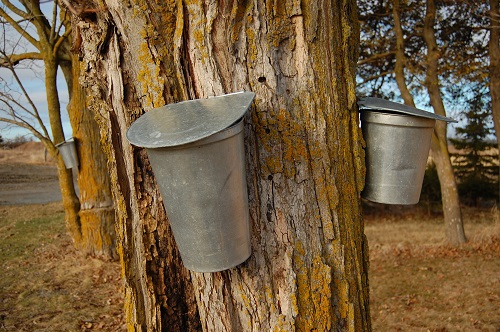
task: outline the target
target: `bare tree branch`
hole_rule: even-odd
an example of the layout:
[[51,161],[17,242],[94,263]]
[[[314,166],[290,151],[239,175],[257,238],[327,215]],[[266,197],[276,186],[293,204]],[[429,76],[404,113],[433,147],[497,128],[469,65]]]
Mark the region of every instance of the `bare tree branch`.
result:
[[0,122],[3,122],[15,125],[16,126],[24,128],[28,130],[36,137],[42,141],[46,141],[51,142],[50,137],[44,135],[34,127],[28,123],[24,121],[15,121],[17,120],[1,117],[0,118]]
[[394,74],[394,71],[391,70],[391,71],[380,72],[378,75],[374,75],[370,77],[363,79],[364,80],[360,83],[357,84],[360,85],[365,84],[369,82],[380,78],[385,76]]
[[[31,22],[35,27],[39,36],[41,45],[50,45],[52,44],[50,39],[51,27],[49,22],[41,10],[38,0],[28,0],[28,3],[24,0],[22,2],[32,15],[33,19]],[[39,50],[42,52],[44,50]]]
[[41,53],[35,52],[28,52],[24,53],[7,55],[0,57],[0,67],[8,67],[11,65],[15,66],[16,65],[21,61],[26,60],[43,60],[43,57]]
[[[12,63],[9,63],[7,67],[5,67],[9,69],[21,91],[33,111],[28,110],[26,107],[17,102],[14,98],[10,98],[10,102],[15,101],[14,103],[29,114],[33,116],[40,126],[46,135],[49,136],[46,128],[43,122],[39,112],[35,104],[28,93],[18,75]],[[0,50],[0,54],[2,54],[6,59],[4,51]],[[5,96],[4,92],[2,95]]]
[[18,16],[19,16],[26,20],[30,20],[32,18],[30,14],[20,9],[9,1],[5,0],[2,0],[2,3],[11,11]]
[[[57,56],[60,48],[63,43],[68,40],[69,37],[72,31],[71,28],[68,28],[62,36],[58,37],[56,42],[53,48],[53,55],[56,56]],[[62,60],[70,61],[72,59],[67,55],[69,54],[59,54],[59,58]]]
[[36,38],[32,36],[27,32],[25,28],[24,28],[7,13],[0,7],[0,16],[4,19],[24,38],[39,50],[39,46],[40,48],[39,42]]
[[[57,15],[58,11],[57,0],[54,0],[53,11],[51,26],[50,39],[52,41],[54,41],[56,39],[57,35],[57,28],[56,30],[57,24]],[[56,53],[58,52],[53,52]]]
[[375,54],[372,56],[368,58],[358,61],[357,64],[358,66],[361,65],[372,62],[374,62],[381,59],[386,58],[390,56],[393,56],[397,53],[394,51],[390,51],[388,52]]

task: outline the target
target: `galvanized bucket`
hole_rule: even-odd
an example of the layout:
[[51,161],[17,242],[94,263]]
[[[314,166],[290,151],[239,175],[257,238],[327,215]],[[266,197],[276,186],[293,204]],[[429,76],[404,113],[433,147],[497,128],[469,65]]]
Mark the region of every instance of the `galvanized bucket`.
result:
[[214,272],[229,269],[245,261],[251,255],[248,202],[245,169],[245,158],[243,136],[243,116],[255,96],[250,91],[207,99],[196,100],[169,105],[146,113],[131,126],[127,134],[129,140],[133,145],[146,146],[149,159],[159,187],[175,239],[185,267],[193,271],[202,272]]
[[451,122],[455,120],[411,107],[375,98],[364,98],[357,103],[366,109],[361,109],[361,125],[366,145],[365,153],[366,163],[366,174],[365,187],[361,195],[365,199],[375,202],[387,204],[416,204],[419,200],[428,157],[433,130],[436,120]]
[[56,145],[63,159],[66,169],[74,168],[78,168],[79,164],[78,156],[77,154],[76,147],[76,143],[73,137],[69,139]]

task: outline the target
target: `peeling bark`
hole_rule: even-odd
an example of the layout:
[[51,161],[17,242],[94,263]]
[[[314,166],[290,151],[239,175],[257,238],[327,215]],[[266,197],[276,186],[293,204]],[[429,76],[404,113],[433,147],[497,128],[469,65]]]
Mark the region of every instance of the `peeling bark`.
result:
[[[89,89],[88,105],[99,114],[99,123],[112,169],[113,194],[118,213],[118,240],[125,284],[127,323],[130,330],[153,331],[165,330],[180,331],[262,331],[273,330],[370,331],[367,272],[368,256],[359,195],[364,183],[364,158],[355,97],[355,72],[359,33],[355,1],[282,2],[246,1],[235,2],[169,1],[164,3],[141,1],[125,3],[109,0],[94,22],[79,22],[82,35],[82,81]],[[148,159],[145,151],[133,147],[125,140],[125,133],[132,122],[144,112],[164,104],[192,98],[202,98],[240,90],[250,90],[256,93],[255,103],[246,117],[245,136],[253,255],[248,261],[233,269],[216,273],[191,273],[182,266]]]

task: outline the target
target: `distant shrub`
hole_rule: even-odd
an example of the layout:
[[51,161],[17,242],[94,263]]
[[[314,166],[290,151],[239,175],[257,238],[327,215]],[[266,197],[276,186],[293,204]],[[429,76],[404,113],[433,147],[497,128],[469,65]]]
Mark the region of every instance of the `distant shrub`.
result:
[[491,104],[487,102],[480,95],[471,99],[462,115],[464,123],[461,127],[456,128],[456,137],[449,140],[454,146],[457,152],[451,154],[452,162],[457,180],[459,194],[462,203],[469,205],[477,206],[482,201],[491,201],[495,202],[498,198],[499,165],[498,156],[496,149],[497,144],[491,139],[494,135],[493,121],[491,111]]
[[424,177],[419,205],[425,207],[429,213],[436,213],[441,211],[442,201],[441,193],[440,184],[436,167],[434,163],[432,163],[427,166]]
[[472,175],[464,178],[460,180],[458,184],[458,188],[460,197],[462,203],[469,206],[473,206],[494,205],[495,202],[498,201],[498,181],[493,181],[490,179],[483,176],[476,176]]
[[33,136],[19,135],[11,139],[5,139],[0,136],[0,146],[5,149],[12,149],[16,148],[25,143],[33,141]]

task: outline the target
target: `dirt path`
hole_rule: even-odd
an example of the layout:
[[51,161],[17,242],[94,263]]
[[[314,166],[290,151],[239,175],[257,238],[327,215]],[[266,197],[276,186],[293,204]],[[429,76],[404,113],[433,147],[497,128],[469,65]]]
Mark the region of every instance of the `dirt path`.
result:
[[38,204],[60,201],[61,197],[57,175],[57,170],[55,165],[47,154],[42,143],[31,141],[23,144],[13,149],[0,148],[0,206],[11,205]]
[[59,189],[59,185],[57,177],[57,170],[55,166],[50,164],[30,164],[10,162],[0,162],[0,205],[38,204],[42,204],[61,200],[61,194]]

